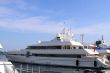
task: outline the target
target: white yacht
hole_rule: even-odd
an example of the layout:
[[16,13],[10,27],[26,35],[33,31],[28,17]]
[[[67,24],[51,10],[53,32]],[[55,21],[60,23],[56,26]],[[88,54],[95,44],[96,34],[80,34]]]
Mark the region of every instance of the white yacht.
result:
[[[91,69],[106,69],[110,68],[110,62],[108,58],[107,58],[109,55],[110,51],[105,49],[98,51],[100,50],[95,50],[92,48],[84,48],[84,45],[83,44],[72,39],[73,37],[73,35],[71,31],[65,29],[60,33],[53,39],[49,41],[40,41],[36,44],[28,46],[26,49],[23,49],[18,51],[14,51],[8,52],[8,55],[7,56],[10,61],[24,63],[38,64],[45,65],[59,66],[66,67],[82,68]],[[105,52],[100,52],[102,51],[107,51]]]
[[13,64],[9,61],[8,60],[5,55],[3,51],[2,50],[2,45],[0,43],[0,73],[18,73],[18,71],[14,68]]

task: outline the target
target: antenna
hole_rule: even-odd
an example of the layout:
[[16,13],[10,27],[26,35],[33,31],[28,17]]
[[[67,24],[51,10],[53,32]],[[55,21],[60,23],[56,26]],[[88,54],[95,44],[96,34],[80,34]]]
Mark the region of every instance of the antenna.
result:
[[80,34],[81,38],[81,41],[83,45],[84,43],[84,34]]
[[102,43],[104,43],[104,38],[102,34]]
[[69,27],[70,33],[72,31],[71,28],[71,24],[69,22]]
[[63,28],[65,28],[65,26],[66,22],[64,20]]

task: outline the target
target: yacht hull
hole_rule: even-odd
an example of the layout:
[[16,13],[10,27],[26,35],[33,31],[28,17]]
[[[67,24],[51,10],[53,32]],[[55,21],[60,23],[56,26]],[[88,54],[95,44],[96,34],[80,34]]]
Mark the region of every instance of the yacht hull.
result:
[[27,63],[36,64],[45,65],[60,66],[70,67],[83,68],[92,68],[97,69],[95,68],[99,69],[97,68],[101,69],[105,69],[106,68],[104,64],[103,64],[99,61],[97,60],[99,59],[93,58],[87,58],[89,57],[81,58],[65,58],[51,57],[42,57],[28,56],[30,57],[22,56],[16,56],[18,55],[15,56],[9,55],[7,56],[10,61],[17,62]]

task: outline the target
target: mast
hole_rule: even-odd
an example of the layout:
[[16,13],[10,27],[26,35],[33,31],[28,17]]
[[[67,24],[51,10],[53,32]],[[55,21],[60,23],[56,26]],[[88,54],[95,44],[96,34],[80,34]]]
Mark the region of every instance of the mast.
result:
[[64,28],[60,34],[61,38],[68,41],[71,40],[74,35],[69,29]]
[[102,43],[104,43],[104,38],[102,34]]
[[80,34],[81,38],[81,43],[84,44],[84,34]]

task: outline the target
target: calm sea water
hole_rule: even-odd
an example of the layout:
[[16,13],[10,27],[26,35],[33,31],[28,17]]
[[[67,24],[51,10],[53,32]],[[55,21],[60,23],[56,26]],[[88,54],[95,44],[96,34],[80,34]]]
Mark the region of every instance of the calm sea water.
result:
[[105,73],[103,72],[96,72],[96,70],[92,70],[88,69],[90,70],[86,69],[81,69],[71,68],[65,67],[67,68],[63,67],[50,66],[46,66],[36,65],[31,64],[17,63],[13,63],[15,67],[19,72],[20,73]]

